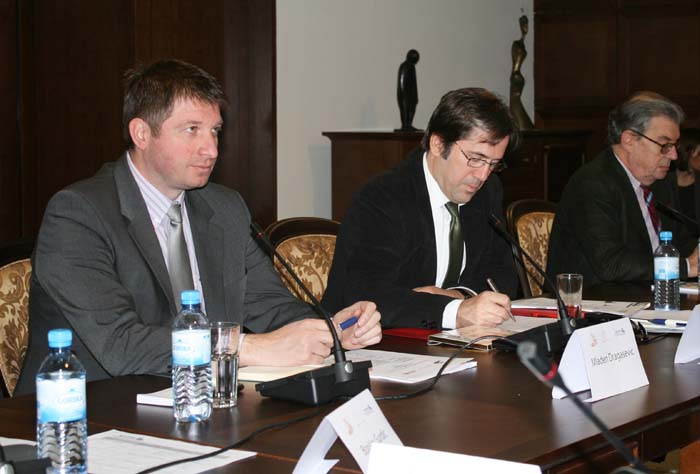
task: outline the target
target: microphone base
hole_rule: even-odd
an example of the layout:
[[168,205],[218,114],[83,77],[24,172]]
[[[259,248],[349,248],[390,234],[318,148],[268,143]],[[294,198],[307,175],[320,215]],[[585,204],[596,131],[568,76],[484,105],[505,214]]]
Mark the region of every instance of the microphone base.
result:
[[351,397],[363,391],[370,388],[369,369],[372,365],[370,361],[353,362],[347,361],[340,364],[350,364],[349,381],[336,381],[336,367],[338,363],[275,380],[256,384],[255,389],[263,396],[277,399],[288,400],[314,406],[327,403],[339,397]]
[[506,351],[515,351],[520,343],[526,341],[534,342],[539,350],[543,351],[547,354],[557,354],[562,352],[568,339],[563,336],[561,326],[559,320],[548,324],[537,327],[505,337],[494,340],[492,344],[494,349]]
[[[531,341],[535,343],[539,349],[548,355],[558,354],[562,353],[570,337],[562,335],[561,321],[555,321],[555,322],[534,328],[502,338],[495,339],[492,344],[495,349],[507,351],[516,351],[519,343],[525,341]],[[606,313],[591,312],[586,314],[585,318],[571,320],[575,330],[613,320],[622,318],[623,316]]]

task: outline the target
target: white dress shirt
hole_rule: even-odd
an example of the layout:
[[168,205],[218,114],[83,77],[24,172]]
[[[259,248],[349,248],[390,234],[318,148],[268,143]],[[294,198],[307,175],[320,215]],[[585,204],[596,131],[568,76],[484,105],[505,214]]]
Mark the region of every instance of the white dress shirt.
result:
[[173,202],[148,181],[138,170],[133,163],[127,151],[127,161],[132,174],[143,197],[159,243],[166,266],[168,265],[168,250],[167,245],[168,235],[171,229],[170,222],[167,212],[173,203],[178,203],[181,207],[183,228],[195,290],[200,291],[202,311],[205,311],[205,295],[203,294],[191,229],[184,197],[184,190]]
[[[428,192],[429,196],[434,226],[436,247],[437,263],[435,286],[441,287],[444,279],[446,275],[449,263],[449,236],[451,216],[445,205],[449,200],[444,194],[428,168],[426,155],[424,152],[423,161],[423,168]],[[445,328],[455,328],[458,308],[463,300],[457,299],[446,305],[443,311],[442,326]],[[464,271],[466,260],[466,248],[463,253],[463,257],[460,274]],[[459,204],[460,209],[463,204]]]
[[636,179],[622,161],[615,155],[616,158],[625,171],[632,185],[645,222],[653,253],[659,245],[659,236],[653,224],[648,207],[645,201],[643,191],[641,187],[641,183]]

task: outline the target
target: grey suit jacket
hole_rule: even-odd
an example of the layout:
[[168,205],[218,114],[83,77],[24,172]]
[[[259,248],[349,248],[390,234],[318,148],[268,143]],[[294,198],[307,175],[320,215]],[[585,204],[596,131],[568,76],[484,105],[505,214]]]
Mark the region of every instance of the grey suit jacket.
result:
[[[92,178],[77,183],[57,193],[48,204],[41,227],[33,260],[33,272],[30,294],[30,335],[29,348],[16,393],[33,392],[36,372],[47,351],[47,333],[50,328],[69,327],[74,331],[73,350],[86,367],[88,381],[117,375],[166,372],[171,359],[171,325],[176,309],[165,262],[143,198],[123,156],[116,162],[107,164]],[[213,321],[238,321],[253,332],[267,332],[295,320],[313,316],[308,306],[292,296],[280,281],[268,257],[251,238],[249,211],[236,191],[211,183],[203,188],[186,192],[185,196],[208,317]]]

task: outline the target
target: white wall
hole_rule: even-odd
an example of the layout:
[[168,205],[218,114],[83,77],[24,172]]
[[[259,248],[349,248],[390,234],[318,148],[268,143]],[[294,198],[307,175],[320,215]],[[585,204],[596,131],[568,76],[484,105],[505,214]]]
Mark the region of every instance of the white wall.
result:
[[526,39],[528,56],[522,69],[526,84],[522,99],[526,109],[533,118],[533,31],[532,0],[277,0],[277,128],[278,218],[298,216],[331,217],[331,142],[320,134],[324,131],[368,130],[392,130],[401,126],[396,96],[397,69],[411,47],[420,51],[420,62],[416,65],[419,101],[413,125],[423,129],[443,93],[460,87],[477,86],[488,88],[508,100],[512,41],[520,37],[518,22],[522,7],[530,20],[530,31]]

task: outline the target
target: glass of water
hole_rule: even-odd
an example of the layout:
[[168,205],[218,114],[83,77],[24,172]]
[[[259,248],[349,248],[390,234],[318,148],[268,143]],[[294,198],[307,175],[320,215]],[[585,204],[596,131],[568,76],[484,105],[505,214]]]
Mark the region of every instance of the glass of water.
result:
[[565,274],[558,274],[557,277],[558,290],[570,317],[575,318],[581,317],[582,293],[583,276],[580,274],[573,274],[567,273]]
[[236,406],[237,402],[238,368],[239,359],[238,354],[240,333],[241,329],[239,323],[227,322],[211,322],[211,360],[212,368],[213,408],[228,408]]

